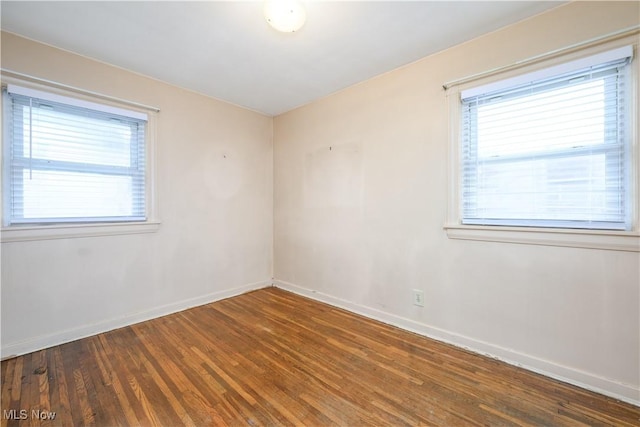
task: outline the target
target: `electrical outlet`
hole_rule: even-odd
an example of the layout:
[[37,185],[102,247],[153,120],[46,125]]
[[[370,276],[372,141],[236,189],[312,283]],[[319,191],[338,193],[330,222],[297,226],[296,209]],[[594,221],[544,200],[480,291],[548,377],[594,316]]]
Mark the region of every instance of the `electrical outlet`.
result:
[[417,306],[424,307],[424,293],[423,291],[414,289],[412,292],[413,292],[413,304]]

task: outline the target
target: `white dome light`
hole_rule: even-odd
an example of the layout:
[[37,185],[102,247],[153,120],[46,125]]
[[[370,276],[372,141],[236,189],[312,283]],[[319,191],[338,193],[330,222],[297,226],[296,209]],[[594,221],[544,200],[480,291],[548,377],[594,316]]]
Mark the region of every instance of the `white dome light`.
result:
[[301,3],[296,0],[266,0],[264,7],[264,14],[265,18],[270,25],[277,30],[283,32],[294,32],[298,30],[304,25],[306,18],[306,13]]

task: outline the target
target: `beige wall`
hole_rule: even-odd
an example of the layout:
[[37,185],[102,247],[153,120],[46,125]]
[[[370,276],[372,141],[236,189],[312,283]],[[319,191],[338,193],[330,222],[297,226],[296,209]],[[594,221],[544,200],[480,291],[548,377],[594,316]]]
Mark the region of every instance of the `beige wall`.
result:
[[161,108],[157,118],[157,190],[161,227],[157,233],[9,243],[2,243],[2,356],[38,349],[64,341],[237,293],[269,283],[272,276],[272,119],[268,117],[116,68],[2,32],[2,67],[57,82]]
[[[580,2],[565,6],[424,59],[275,118],[274,122],[275,252],[274,274],[278,285],[519,364],[631,400],[639,401],[640,353],[640,265],[638,253],[630,252],[449,240],[443,228],[447,214],[448,112],[443,83],[558,49],[634,25],[640,21],[639,3],[602,3]],[[424,290],[425,308],[412,306],[412,289]]]

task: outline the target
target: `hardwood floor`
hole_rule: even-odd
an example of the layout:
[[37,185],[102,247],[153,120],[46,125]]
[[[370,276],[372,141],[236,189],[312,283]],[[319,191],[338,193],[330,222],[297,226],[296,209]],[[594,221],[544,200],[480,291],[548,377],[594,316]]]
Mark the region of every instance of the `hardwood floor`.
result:
[[[190,425],[349,425],[446,425],[640,425],[640,408],[471,353],[274,288],[269,288],[1,362],[3,426],[24,425],[162,425],[167,426]],[[54,420],[47,418],[54,411]]]

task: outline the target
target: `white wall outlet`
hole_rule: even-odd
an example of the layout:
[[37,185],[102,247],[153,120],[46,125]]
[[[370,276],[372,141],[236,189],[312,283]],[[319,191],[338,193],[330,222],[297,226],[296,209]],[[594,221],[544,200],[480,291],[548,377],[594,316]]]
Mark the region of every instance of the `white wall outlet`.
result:
[[414,289],[413,291],[412,289],[413,297],[413,304],[417,306],[424,307],[424,293],[423,291]]

